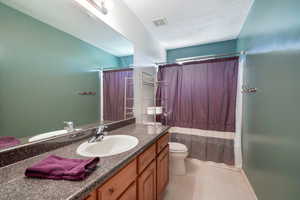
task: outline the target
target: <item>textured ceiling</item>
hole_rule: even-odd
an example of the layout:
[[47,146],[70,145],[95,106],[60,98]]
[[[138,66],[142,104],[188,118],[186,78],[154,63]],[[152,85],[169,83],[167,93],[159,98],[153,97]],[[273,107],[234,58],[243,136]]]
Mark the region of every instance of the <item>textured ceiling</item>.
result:
[[[181,47],[227,40],[237,38],[242,27],[245,21],[253,1],[254,0],[123,0],[128,6],[137,16],[154,37],[167,49]],[[151,20],[163,17],[167,18],[168,24],[165,26],[155,27]]]
[[133,53],[133,44],[125,38],[120,34],[115,31],[109,26],[100,20],[87,14],[87,11],[81,7],[73,0],[0,0],[3,3],[18,10],[39,20],[56,28],[72,35],[80,39],[104,50],[117,56],[132,55]]

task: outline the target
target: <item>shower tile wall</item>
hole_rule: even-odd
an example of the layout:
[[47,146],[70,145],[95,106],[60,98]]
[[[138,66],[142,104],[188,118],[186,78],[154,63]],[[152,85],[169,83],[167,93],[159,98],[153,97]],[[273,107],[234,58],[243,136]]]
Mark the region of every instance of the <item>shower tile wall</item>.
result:
[[208,137],[193,135],[177,133],[172,133],[171,136],[171,141],[173,142],[177,142],[185,144],[189,150],[189,157],[194,158],[205,161],[212,161],[218,163],[223,163],[229,165],[234,165],[234,141],[231,139],[225,139],[212,137]]

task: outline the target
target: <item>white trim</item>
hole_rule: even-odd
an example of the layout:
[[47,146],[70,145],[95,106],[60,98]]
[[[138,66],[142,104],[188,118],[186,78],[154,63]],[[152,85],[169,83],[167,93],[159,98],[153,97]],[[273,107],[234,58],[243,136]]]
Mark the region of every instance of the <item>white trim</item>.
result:
[[103,110],[104,107],[103,102],[103,70],[100,70],[99,73],[100,91],[100,121],[104,121]]
[[234,140],[234,146],[235,162],[235,166],[239,168],[242,168],[242,155],[241,144],[242,126],[242,122],[243,102],[243,95],[241,91],[242,91],[243,81],[243,77],[245,61],[246,57],[245,54],[242,54],[239,59],[238,74],[237,92],[236,103],[236,130]]
[[206,130],[191,128],[173,127],[172,126],[169,130],[170,133],[177,133],[190,135],[194,135],[208,137],[216,138],[229,139],[233,140],[234,138],[235,133],[234,132],[230,132],[214,131]]
[[248,189],[252,196],[254,200],[258,200],[258,199],[254,190],[246,174],[242,168],[241,171],[240,169],[243,178],[246,184]]

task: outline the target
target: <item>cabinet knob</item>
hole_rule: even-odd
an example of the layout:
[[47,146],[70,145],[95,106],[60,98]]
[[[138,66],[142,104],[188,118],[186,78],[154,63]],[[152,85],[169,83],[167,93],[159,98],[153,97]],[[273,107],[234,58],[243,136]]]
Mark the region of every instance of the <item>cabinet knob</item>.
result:
[[109,192],[112,194],[114,191],[114,189],[113,188],[109,188]]

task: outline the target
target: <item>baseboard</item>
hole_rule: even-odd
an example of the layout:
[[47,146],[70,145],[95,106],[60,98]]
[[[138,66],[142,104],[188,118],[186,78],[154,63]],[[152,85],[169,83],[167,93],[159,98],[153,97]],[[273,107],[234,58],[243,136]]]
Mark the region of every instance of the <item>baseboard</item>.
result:
[[241,173],[245,182],[246,182],[248,188],[254,200],[258,200],[258,199],[254,190],[251,184],[250,183],[248,178],[246,174],[243,169],[241,169]]

